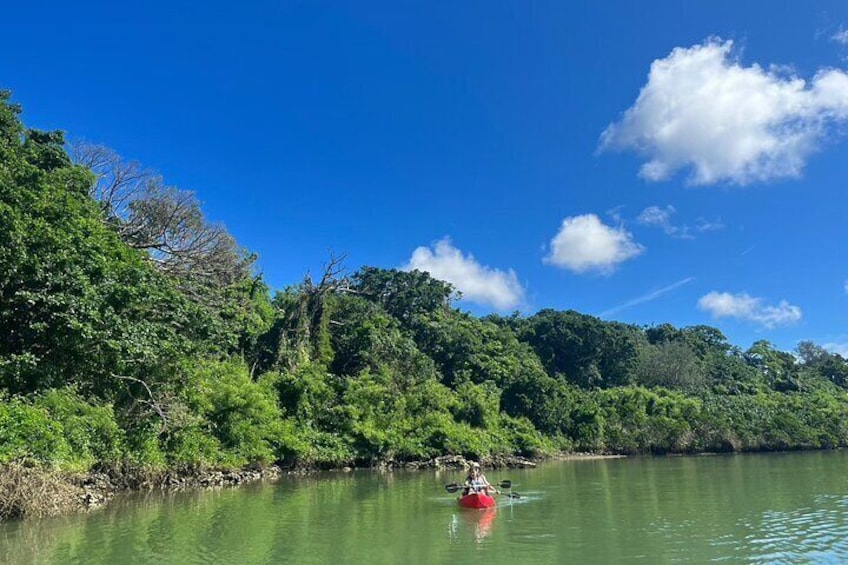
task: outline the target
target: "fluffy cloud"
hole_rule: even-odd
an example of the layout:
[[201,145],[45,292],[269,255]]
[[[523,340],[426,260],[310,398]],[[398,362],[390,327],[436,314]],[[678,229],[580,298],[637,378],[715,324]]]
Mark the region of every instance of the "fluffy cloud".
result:
[[544,262],[580,273],[594,270],[604,273],[611,273],[617,264],[642,253],[644,248],[633,240],[632,235],[621,228],[614,228],[606,225],[594,213],[565,218],[559,231],[550,242],[550,252]]
[[819,148],[826,134],[828,125],[848,119],[848,73],[835,69],[821,69],[809,83],[776,67],[767,70],[755,64],[745,68],[732,57],[733,42],[716,39],[688,48],[675,48],[668,57],[653,62],[646,82],[633,106],[627,110],[619,121],[608,126],[601,136],[600,150],[635,150],[647,158],[640,171],[640,176],[651,181],[666,180],[681,168],[692,167],[690,183],[700,186],[724,181],[739,184],[800,175],[808,156]]
[[464,299],[477,303],[491,305],[500,310],[504,310],[516,307],[523,301],[524,291],[513,270],[503,271],[480,265],[471,254],[465,255],[451,244],[450,239],[446,237],[434,244],[433,249],[423,246],[415,248],[409,261],[402,269],[407,270],[417,270],[430,273],[434,278],[449,282],[462,293]]
[[802,317],[802,311],[798,306],[790,305],[787,301],[783,300],[776,306],[765,305],[761,298],[752,297],[745,293],[734,294],[723,292],[711,292],[700,298],[698,304],[699,308],[710,313],[715,318],[731,317],[760,324],[764,327],[769,329],[778,326],[791,324],[799,321]]
[[840,30],[831,37],[832,40],[843,45],[848,46],[848,29],[841,28]]

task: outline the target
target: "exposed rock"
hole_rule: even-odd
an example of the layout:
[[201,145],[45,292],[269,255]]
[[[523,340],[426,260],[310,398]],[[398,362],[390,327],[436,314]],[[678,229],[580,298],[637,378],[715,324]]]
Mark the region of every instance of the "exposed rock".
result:
[[497,456],[491,456],[483,459],[481,462],[485,467],[501,469],[502,468],[536,468],[536,463],[526,458],[518,456],[507,456],[499,455]]
[[464,457],[457,455],[438,457],[432,460],[434,462],[433,466],[437,469],[463,469],[469,466],[469,462]]

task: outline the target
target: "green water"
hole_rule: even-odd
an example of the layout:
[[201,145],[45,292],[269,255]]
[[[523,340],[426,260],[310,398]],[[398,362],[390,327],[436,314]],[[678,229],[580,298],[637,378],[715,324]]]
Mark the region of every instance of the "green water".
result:
[[489,480],[511,479],[521,499],[501,499],[497,510],[460,510],[442,485],[463,479],[460,473],[415,472],[387,474],[364,472],[328,474],[236,489],[186,493],[137,495],[120,499],[107,508],[84,515],[0,525],[0,563],[158,563],[452,563],[663,563],[723,561],[729,563],[836,563],[848,561],[848,452],[816,452],[787,454],[566,461],[545,464],[532,471],[487,472]]

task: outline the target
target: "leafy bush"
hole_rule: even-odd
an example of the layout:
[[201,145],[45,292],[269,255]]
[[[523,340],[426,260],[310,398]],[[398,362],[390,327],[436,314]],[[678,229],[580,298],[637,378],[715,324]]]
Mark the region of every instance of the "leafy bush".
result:
[[72,451],[65,437],[62,425],[54,419],[45,407],[34,406],[23,398],[14,397],[0,399],[0,463],[6,463],[13,460],[31,458],[46,464],[58,464],[66,462],[71,458]]
[[505,453],[514,453],[524,456],[539,457],[550,454],[559,449],[567,449],[571,447],[570,443],[556,445],[552,439],[546,438],[538,431],[527,418],[513,418],[502,414],[498,431],[500,450]]
[[488,428],[493,427],[497,424],[499,417],[500,391],[495,384],[489,381],[477,385],[467,381],[457,385],[456,392],[459,401],[454,411],[455,416],[458,421],[466,423],[473,427],[480,428]]
[[95,405],[88,402],[72,389],[51,389],[35,398],[34,405],[45,408],[54,420],[61,425],[63,435],[76,461],[86,466],[90,466],[97,462],[114,462],[121,458],[125,451],[125,439],[123,430],[118,426],[112,406],[108,404],[102,405]]
[[114,417],[111,405],[95,405],[86,401],[74,391],[69,389],[47,390],[34,398],[15,397],[0,399],[0,464],[16,459],[32,459],[41,463],[71,469],[86,469],[98,462],[116,461],[123,456],[125,447],[124,436]]
[[216,446],[207,440],[202,439],[196,435],[202,431],[219,443],[221,464],[240,465],[252,462],[268,463],[274,460],[283,447],[282,413],[277,403],[277,396],[271,379],[253,382],[245,365],[234,362],[207,362],[197,367],[192,378],[194,386],[186,390],[187,403],[191,411],[203,418],[196,429],[189,425],[176,435],[173,447],[182,457],[194,453],[201,457],[210,457]]

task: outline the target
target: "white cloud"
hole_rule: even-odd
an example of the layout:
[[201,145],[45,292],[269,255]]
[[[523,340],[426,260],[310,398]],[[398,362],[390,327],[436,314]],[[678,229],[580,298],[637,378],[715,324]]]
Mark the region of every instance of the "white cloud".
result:
[[825,343],[822,347],[830,352],[835,353],[845,358],[848,358],[848,342],[842,342],[840,343],[833,342],[829,343]]
[[621,214],[621,211],[626,207],[623,205],[619,205],[607,211],[606,214],[612,218],[614,222],[620,224],[624,224],[624,219]]
[[668,57],[653,61],[648,78],[636,101],[618,122],[610,124],[601,136],[600,150],[635,150],[647,158],[640,171],[640,176],[651,181],[665,180],[681,169],[692,167],[690,182],[699,186],[725,181],[739,185],[800,174],[808,158],[823,142],[829,124],[848,119],[848,74],[839,69],[822,69],[808,82],[773,66],[767,70],[755,64],[745,67],[731,57],[733,42],[714,39],[689,48],[675,48]]
[[671,223],[671,217],[676,211],[673,206],[669,205],[664,209],[657,206],[651,206],[643,210],[637,218],[639,224],[659,227],[669,236],[685,239],[692,239],[693,235],[689,234],[689,228],[686,226],[676,226]]
[[453,246],[449,238],[446,237],[434,244],[433,249],[422,245],[414,250],[410,259],[403,269],[427,272],[436,279],[447,281],[456,287],[462,294],[462,298],[472,302],[491,305],[500,310],[514,308],[522,302],[524,295],[524,290],[513,270],[503,271],[480,265],[471,254],[465,255],[458,249]]
[[642,253],[644,248],[633,240],[632,235],[622,228],[615,228],[605,225],[594,213],[564,218],[559,231],[550,242],[550,252],[544,262],[580,273],[595,270],[607,274],[612,272],[617,264]]
[[788,325],[799,321],[802,317],[802,310],[797,306],[791,305],[785,300],[781,300],[777,306],[764,305],[762,299],[753,297],[745,293],[733,294],[725,292],[717,292],[713,291],[701,297],[698,303],[699,308],[710,313],[715,318],[731,317],[757,323],[768,329],[783,325]]
[[831,37],[832,40],[843,45],[848,46],[848,29],[840,28],[840,30]]
[[698,218],[697,223],[693,229],[698,232],[716,231],[719,230],[724,229],[725,226],[720,219],[711,222],[702,218]]
[[643,210],[639,215],[637,219],[638,223],[644,225],[660,227],[668,235],[687,238],[692,237],[685,233],[682,233],[678,227],[672,225],[670,217],[676,212],[674,206],[668,205],[665,209],[658,206],[651,206]]
[[724,225],[718,220],[711,222],[699,217],[695,226],[683,225],[674,225],[671,220],[671,216],[677,212],[673,206],[669,205],[664,208],[657,206],[649,206],[642,211],[637,218],[637,222],[642,225],[658,227],[662,229],[666,235],[677,238],[684,239],[694,239],[692,232],[702,232],[719,230],[724,228]]

